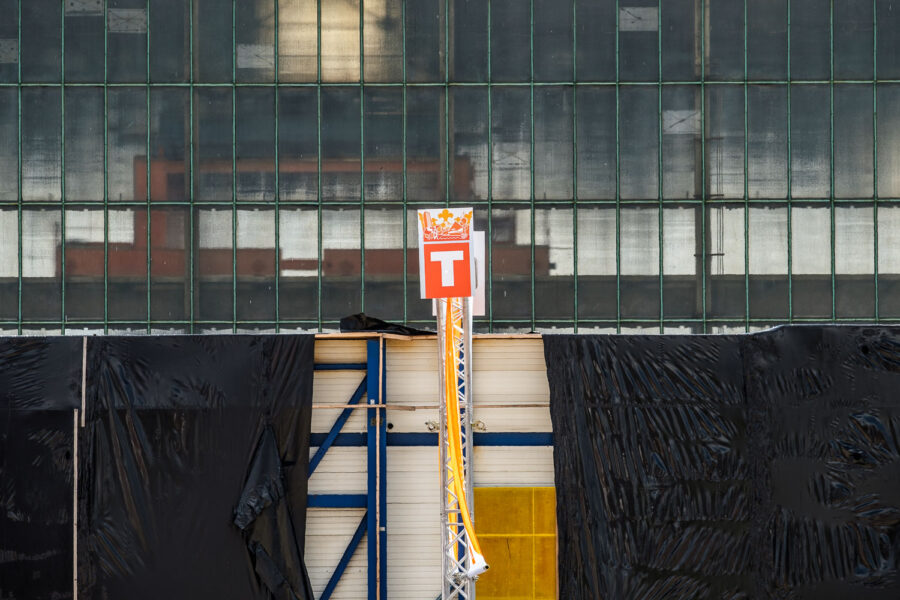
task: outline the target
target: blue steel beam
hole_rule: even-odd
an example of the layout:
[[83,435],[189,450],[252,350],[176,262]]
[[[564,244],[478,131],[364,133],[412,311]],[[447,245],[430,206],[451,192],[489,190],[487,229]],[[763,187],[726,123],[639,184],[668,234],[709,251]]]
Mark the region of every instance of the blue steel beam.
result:
[[367,363],[320,363],[314,365],[314,371],[355,370],[363,371],[367,370]]
[[[553,432],[487,432],[483,433],[475,432],[473,436],[473,442],[475,446],[516,446],[520,447],[535,446],[553,446]],[[403,446],[436,446],[438,442],[438,437],[436,433],[415,432],[386,433],[386,446],[392,447]],[[358,447],[367,445],[367,434],[361,433],[341,433],[334,440],[331,446],[342,447]],[[324,440],[324,434],[311,434],[311,445],[315,446],[320,440]]]
[[368,520],[368,512],[363,516],[355,532],[334,571],[319,600],[329,600],[332,594],[348,565],[362,538],[366,531],[366,527]]
[[307,504],[308,508],[366,508],[367,504],[367,496],[364,494],[317,494],[313,495],[309,495]]
[[[350,408],[346,408],[341,413],[334,423],[326,437],[318,444],[318,448],[314,456],[310,459],[308,472],[311,477],[316,468],[339,435],[342,428],[352,413],[354,409]],[[365,392],[367,388],[367,382],[368,376],[365,375],[352,396],[348,402],[348,406],[357,405]]]
[[[366,434],[368,483],[367,487],[368,537],[368,595],[370,600],[387,598],[387,568],[386,521],[386,480],[385,476],[387,435],[385,410],[381,408],[369,408],[367,412],[368,421]],[[378,405],[384,396],[385,380],[385,358],[384,347],[381,339],[367,340],[367,403]]]

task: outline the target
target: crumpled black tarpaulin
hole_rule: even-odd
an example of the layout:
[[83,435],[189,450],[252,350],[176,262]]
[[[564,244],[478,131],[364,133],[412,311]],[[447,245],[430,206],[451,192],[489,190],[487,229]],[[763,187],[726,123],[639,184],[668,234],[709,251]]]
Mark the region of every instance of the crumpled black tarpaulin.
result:
[[832,327],[787,327],[747,336],[544,336],[551,395],[558,516],[560,599],[730,599],[783,598],[819,600],[900,599],[900,328]]
[[0,338],[0,599],[48,600],[71,597],[73,592],[73,479],[75,410],[80,406],[81,388],[81,339],[77,338]]
[[341,332],[376,332],[391,333],[410,336],[435,335],[433,331],[422,330],[399,324],[387,322],[381,319],[367,315],[363,313],[356,314],[344,317],[340,321],[340,328]]
[[84,548],[79,547],[79,596],[84,598],[175,599],[219,598],[309,600],[314,599],[303,562],[313,370],[313,336],[178,336],[145,338],[91,338],[88,355],[87,429],[80,439],[81,495],[79,526]]

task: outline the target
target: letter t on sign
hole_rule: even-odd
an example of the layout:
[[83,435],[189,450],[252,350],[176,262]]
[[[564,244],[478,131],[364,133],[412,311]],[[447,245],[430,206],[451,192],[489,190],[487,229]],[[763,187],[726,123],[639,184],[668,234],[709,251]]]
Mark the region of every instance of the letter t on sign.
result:
[[474,289],[473,246],[473,238],[471,230],[473,212],[471,208],[419,210],[418,227],[420,281],[421,298],[434,298],[471,297]]

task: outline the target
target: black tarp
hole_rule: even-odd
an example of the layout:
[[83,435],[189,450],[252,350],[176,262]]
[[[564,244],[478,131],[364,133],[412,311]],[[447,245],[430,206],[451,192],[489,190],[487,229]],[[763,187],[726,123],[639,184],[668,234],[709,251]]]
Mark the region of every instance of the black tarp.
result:
[[[313,368],[313,336],[90,337],[86,359],[85,427],[78,429],[78,586],[80,598],[178,599],[217,598],[309,600],[313,598],[303,562]],[[25,527],[7,512],[0,535],[0,598],[72,598],[72,451],[75,410],[81,405],[82,338],[14,339],[0,340],[0,406],[5,412],[0,469],[0,493],[4,502],[43,495],[41,503],[29,505]],[[31,407],[28,421],[17,422],[15,418],[20,406]],[[23,392],[7,393],[8,384]]]
[[551,395],[559,541],[560,599],[780,599],[900,599],[900,328],[832,327],[787,327],[748,336],[544,336]]

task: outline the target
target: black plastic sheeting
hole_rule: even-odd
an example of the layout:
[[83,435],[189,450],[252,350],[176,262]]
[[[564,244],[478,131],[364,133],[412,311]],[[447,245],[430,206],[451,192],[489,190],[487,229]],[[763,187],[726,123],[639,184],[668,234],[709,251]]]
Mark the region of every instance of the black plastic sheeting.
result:
[[747,336],[544,336],[551,395],[559,541],[559,597],[569,599],[782,599],[900,599],[900,328],[834,327],[787,327]]
[[[90,337],[86,362],[85,427],[78,429],[78,598],[182,599],[217,598],[312,600],[313,596],[303,561],[313,369],[313,336]],[[0,462],[0,499],[7,510],[0,517],[0,599],[72,598],[73,580],[72,534],[73,478],[72,454],[76,411],[81,404],[82,338],[0,339],[0,405],[5,417]],[[22,505],[21,516],[6,507]],[[17,421],[23,407],[31,411]]]
[[344,317],[340,321],[340,332],[380,332],[411,336],[434,335],[433,331],[422,330],[399,324],[387,322],[378,318],[367,315],[364,313],[360,313]]

